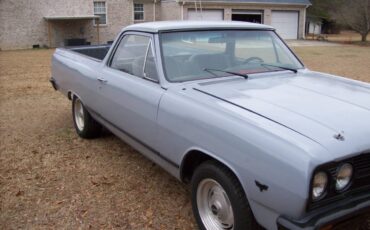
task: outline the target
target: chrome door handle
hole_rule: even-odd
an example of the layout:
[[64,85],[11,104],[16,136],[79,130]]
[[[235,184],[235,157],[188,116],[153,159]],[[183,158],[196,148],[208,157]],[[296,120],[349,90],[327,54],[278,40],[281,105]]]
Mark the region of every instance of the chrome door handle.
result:
[[99,77],[97,79],[100,83],[104,83],[104,84],[108,82],[106,79]]

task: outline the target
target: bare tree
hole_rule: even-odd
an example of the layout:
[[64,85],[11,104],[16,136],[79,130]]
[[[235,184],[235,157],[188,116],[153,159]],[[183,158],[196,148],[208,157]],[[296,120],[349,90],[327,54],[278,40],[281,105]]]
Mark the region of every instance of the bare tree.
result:
[[347,26],[357,32],[361,34],[362,39],[361,40],[365,42],[370,31],[370,0],[333,0],[332,10],[333,18],[339,23]]

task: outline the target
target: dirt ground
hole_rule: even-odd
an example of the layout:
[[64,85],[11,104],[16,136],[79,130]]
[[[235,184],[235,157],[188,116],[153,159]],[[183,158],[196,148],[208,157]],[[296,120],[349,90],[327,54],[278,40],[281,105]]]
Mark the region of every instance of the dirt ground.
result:
[[[52,89],[48,81],[50,74],[50,60],[53,50],[27,50],[23,51],[0,51],[0,229],[158,229],[195,229],[196,227],[192,214],[188,188],[111,134],[106,134],[101,138],[93,140],[83,140],[75,134],[72,124],[70,102]],[[338,47],[295,47],[296,51],[309,68],[346,76],[370,82],[370,48],[348,46]]]

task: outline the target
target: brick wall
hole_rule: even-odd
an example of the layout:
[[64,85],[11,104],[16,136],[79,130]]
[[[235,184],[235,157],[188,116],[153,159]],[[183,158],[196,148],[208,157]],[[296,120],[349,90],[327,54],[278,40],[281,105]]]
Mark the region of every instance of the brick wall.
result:
[[182,6],[178,3],[174,1],[162,1],[161,4],[160,8],[161,14],[160,20],[168,21],[169,20],[181,20],[182,18]]
[[[107,25],[100,26],[100,43],[106,43],[107,41],[111,41],[115,39],[115,38],[122,29],[125,26],[129,25],[133,23],[133,4],[132,0],[106,0],[107,14]],[[97,37],[96,26],[91,26],[93,27],[89,27],[89,32],[92,44],[97,44]]]
[[[3,23],[0,23],[0,50],[13,49],[21,49],[32,48],[32,45],[37,44],[41,46],[49,46],[48,35],[48,24],[44,17],[47,16],[70,16],[93,15],[93,0],[0,0],[0,19]],[[119,32],[123,27],[133,23],[133,4],[132,0],[106,0],[107,12],[107,25],[100,26],[100,41],[104,43],[114,39]],[[93,44],[97,43],[97,32],[92,20],[73,20],[69,21],[51,21],[52,47],[61,46],[65,38],[85,38]],[[145,9],[148,13],[147,17],[153,17],[153,11],[145,6]],[[145,0],[145,2],[152,2],[149,0]]]
[[47,24],[43,17],[51,15],[85,15],[92,14],[93,9],[90,6],[91,0],[76,0],[72,1],[58,0],[18,0],[14,1],[10,0],[1,0],[0,3],[0,28],[0,49],[8,49],[31,48],[33,44],[46,45],[48,44],[47,28]]
[[[48,46],[48,24],[44,17],[47,16],[70,16],[93,15],[93,0],[0,0],[0,42],[0,49],[19,49],[32,48],[32,45],[37,44],[41,46]],[[188,3],[184,5],[174,0],[163,0],[154,4],[154,0],[105,0],[107,9],[107,25],[100,26],[100,43],[105,43],[114,39],[123,27],[135,23],[148,21],[171,20],[181,20],[187,18],[187,12],[189,8],[194,8],[194,4]],[[93,44],[97,44],[97,29],[92,20],[74,20],[72,21],[53,21],[51,31],[52,39],[51,46],[55,47],[63,45],[65,38],[84,38]],[[264,10],[264,24],[271,24],[271,14],[272,10],[294,10],[300,12],[299,25],[299,36],[304,37],[304,26],[305,8],[302,6],[286,6],[247,4],[207,4],[203,3],[203,9],[224,9],[224,20],[231,20],[232,9],[239,9],[260,10]],[[133,21],[133,2],[144,3],[144,21]]]

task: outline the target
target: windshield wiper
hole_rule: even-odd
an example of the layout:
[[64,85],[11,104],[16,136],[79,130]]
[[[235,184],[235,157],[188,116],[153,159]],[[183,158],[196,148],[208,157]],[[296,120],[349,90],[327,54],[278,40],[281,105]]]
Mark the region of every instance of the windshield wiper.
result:
[[246,74],[244,74],[236,72],[222,70],[218,69],[204,68],[203,70],[217,77],[221,77],[220,76],[212,72],[222,72],[238,76],[245,77],[243,78],[248,79],[248,75]]
[[274,65],[263,63],[260,64],[263,66],[269,66],[278,68],[291,71],[295,73],[296,73],[299,71],[296,69],[282,66]]

